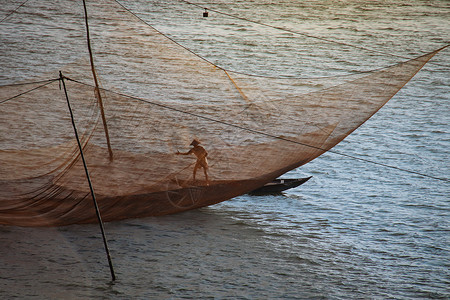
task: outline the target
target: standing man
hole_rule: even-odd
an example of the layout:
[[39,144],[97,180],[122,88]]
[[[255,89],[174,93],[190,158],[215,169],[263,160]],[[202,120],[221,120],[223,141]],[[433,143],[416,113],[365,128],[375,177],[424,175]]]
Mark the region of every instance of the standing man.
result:
[[194,182],[196,179],[196,173],[198,168],[203,168],[206,180],[206,184],[209,185],[209,181],[207,172],[208,166],[207,157],[208,153],[207,152],[203,147],[199,145],[200,143],[198,140],[194,139],[190,145],[190,146],[194,146],[188,152],[184,153],[177,151],[176,155],[186,155],[193,154],[198,158],[194,167],[193,174]]

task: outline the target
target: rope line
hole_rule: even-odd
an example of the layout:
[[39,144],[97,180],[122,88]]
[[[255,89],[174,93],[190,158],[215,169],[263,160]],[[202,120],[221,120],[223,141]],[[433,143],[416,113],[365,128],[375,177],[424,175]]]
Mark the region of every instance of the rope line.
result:
[[118,4],[124,9],[135,17],[140,21],[150,27],[154,30],[168,39],[177,45],[181,47],[189,52],[194,55],[205,61],[213,66],[223,70],[223,68],[213,63],[207,59],[199,55],[190,49],[176,41],[172,38],[163,33],[144,20],[121,3],[117,0],[113,0]]
[[[276,76],[256,74],[252,74],[244,72],[227,69],[216,64],[185,46],[159,30],[140,17],[117,0],[113,0],[118,4],[124,9],[135,17],[141,22],[148,26],[177,45],[194,55],[215,67],[226,72],[229,72],[246,76],[263,78],[276,79],[323,79],[343,77],[356,76],[354,75],[364,74],[384,69],[391,66],[388,66],[376,69],[362,71],[358,71],[354,70],[347,74],[337,75],[323,76],[309,77],[287,76],[289,75],[281,76]],[[200,7],[199,5],[191,3],[193,5]],[[275,29],[284,30],[281,28],[277,28]],[[269,24],[264,26],[270,26]],[[252,23],[253,21],[248,20]],[[140,14],[145,14],[144,12]],[[215,12],[217,11],[211,10]]]
[[[16,98],[33,91],[39,89],[52,83],[59,80],[60,79],[51,79],[49,80],[43,81],[39,81],[31,83],[30,84],[40,83],[45,82],[44,84],[38,86],[26,91],[11,97],[0,101],[0,104],[6,103],[6,102]],[[18,84],[6,85],[8,86],[12,86],[27,85],[24,83],[20,83],[22,84]],[[5,86],[0,86],[3,87]]]
[[[310,145],[300,142],[286,138],[261,131],[256,130],[235,124],[219,120],[209,117],[195,113],[190,112],[163,104],[140,98],[122,93],[104,89],[101,90],[131,99],[143,102],[156,106],[169,110],[192,116],[209,121],[247,131],[255,134],[264,136],[284,141],[326,152],[329,152],[341,156],[385,167],[409,173],[418,175],[429,178],[446,182],[450,182],[450,179],[435,176],[386,164],[377,162],[352,155],[342,153],[338,151],[323,148]],[[91,85],[67,77],[63,77],[66,79],[83,85],[94,87]]]
[[[372,49],[365,47],[359,46],[325,38],[304,33],[282,27],[272,25],[256,21],[246,18],[234,15],[220,11],[208,8],[192,2],[185,0],[178,0],[178,1],[204,9],[223,15],[233,18],[263,26],[275,29],[294,34],[323,41],[326,42],[354,48],[374,53],[382,54],[382,55],[395,57],[409,60],[411,58],[383,51]],[[448,67],[445,65],[435,63],[432,64]]]
[[57,79],[49,79],[36,81],[24,82],[19,83],[15,83],[0,85],[0,88],[6,87],[19,86],[35,84],[43,83],[51,81],[56,81],[60,79],[55,78]]
[[17,8],[13,10],[3,18],[0,22],[1,23],[7,19],[8,17],[14,13],[29,1],[27,0],[26,0],[21,4],[17,7]]

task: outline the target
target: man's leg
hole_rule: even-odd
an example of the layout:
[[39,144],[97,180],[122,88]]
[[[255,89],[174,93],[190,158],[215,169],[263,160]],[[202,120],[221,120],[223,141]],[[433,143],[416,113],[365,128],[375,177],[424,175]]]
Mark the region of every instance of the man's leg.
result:
[[197,163],[194,167],[193,174],[193,180],[196,181],[196,173],[199,166],[198,165]]
[[207,185],[209,185],[209,181],[207,172],[207,168],[203,167],[204,172],[206,180]]

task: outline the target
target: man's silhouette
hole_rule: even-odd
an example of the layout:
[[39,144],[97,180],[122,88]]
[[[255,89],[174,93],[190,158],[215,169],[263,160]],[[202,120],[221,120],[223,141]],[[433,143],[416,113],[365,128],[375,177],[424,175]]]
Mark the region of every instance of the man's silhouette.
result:
[[185,155],[194,154],[197,158],[196,164],[195,164],[193,172],[193,176],[194,182],[196,179],[196,173],[198,168],[203,168],[206,180],[206,184],[209,185],[209,181],[207,172],[208,166],[207,157],[208,153],[207,152],[203,147],[199,145],[200,143],[198,140],[194,139],[190,145],[193,146],[188,152],[184,153],[177,151],[176,155]]

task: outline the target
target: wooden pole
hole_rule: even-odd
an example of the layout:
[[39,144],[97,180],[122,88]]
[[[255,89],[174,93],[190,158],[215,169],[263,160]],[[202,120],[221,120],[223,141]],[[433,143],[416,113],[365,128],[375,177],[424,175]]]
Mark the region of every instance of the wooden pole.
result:
[[90,59],[91,69],[95,85],[95,94],[98,100],[99,105],[106,138],[110,161],[114,160],[113,159],[113,154],[110,141],[108,129],[105,115],[104,110],[103,102],[100,91],[98,80],[96,75],[91,46],[90,39],[90,35],[88,22],[88,18],[86,4],[85,0],[83,0],[84,11],[85,15],[85,23],[86,29],[87,43]]
[[62,83],[68,107],[70,114],[75,136],[77,141],[81,157],[85,171],[86,176],[89,186],[95,209],[100,228],[107,257],[111,274],[112,280],[114,282],[116,278],[108,246],[103,224],[99,210],[95,195],[89,174],[82,147],[78,134],[75,122],[66,87],[63,75],[60,70],[60,80]]

